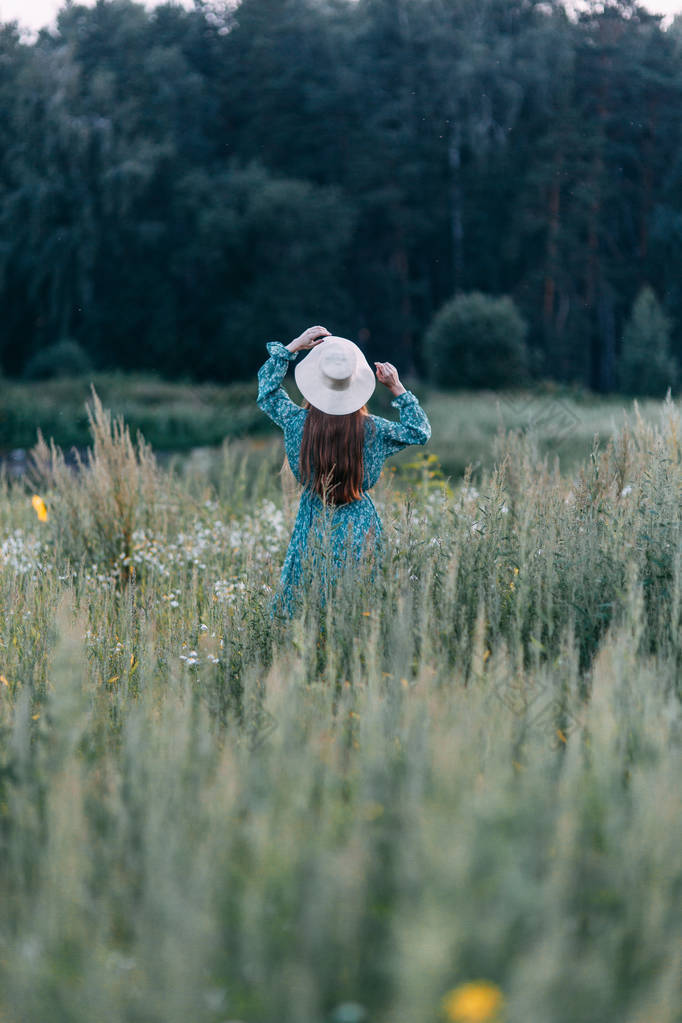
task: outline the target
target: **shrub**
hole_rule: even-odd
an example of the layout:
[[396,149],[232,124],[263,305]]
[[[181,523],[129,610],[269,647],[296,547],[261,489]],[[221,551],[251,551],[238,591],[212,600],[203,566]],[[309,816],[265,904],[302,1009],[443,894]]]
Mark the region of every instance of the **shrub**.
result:
[[92,363],[88,355],[78,343],[69,339],[64,339],[43,349],[30,358],[24,369],[24,378],[32,380],[41,380],[72,376],[82,376],[92,371]]
[[526,343],[527,325],[510,297],[494,297],[477,292],[454,296],[436,314],[425,335],[424,348],[428,371],[433,382],[443,387],[500,387],[518,384],[527,376],[529,359]]
[[670,322],[650,286],[645,286],[640,291],[633,305],[632,311],[623,333],[621,353],[618,365],[618,383],[622,392],[633,395],[664,396],[667,389],[675,386],[678,376],[678,368],[676,362],[669,352]]

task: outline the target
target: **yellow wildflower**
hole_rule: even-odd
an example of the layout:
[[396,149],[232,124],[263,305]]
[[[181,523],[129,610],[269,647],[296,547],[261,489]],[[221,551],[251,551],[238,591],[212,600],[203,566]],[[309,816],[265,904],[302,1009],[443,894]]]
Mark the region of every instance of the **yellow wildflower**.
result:
[[447,1019],[453,1023],[484,1023],[497,1019],[503,1003],[503,995],[499,988],[492,983],[483,979],[463,984],[449,991],[442,1000],[442,1007]]
[[46,522],[48,517],[47,508],[43,499],[38,495],[33,495],[32,500],[32,505],[40,522]]

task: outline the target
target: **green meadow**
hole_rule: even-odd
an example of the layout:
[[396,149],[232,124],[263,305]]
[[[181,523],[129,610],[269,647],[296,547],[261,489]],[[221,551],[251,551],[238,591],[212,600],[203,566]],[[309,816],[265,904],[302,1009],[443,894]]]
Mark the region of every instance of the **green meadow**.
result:
[[[45,441],[34,447],[30,475],[0,484],[0,1020],[4,1023],[428,1023],[679,1023],[682,1000],[682,822],[680,790],[682,771],[682,425],[679,406],[671,401],[626,406],[553,393],[525,398],[426,394],[434,441],[423,451],[405,452],[373,492],[386,532],[387,553],[375,578],[362,569],[320,600],[315,586],[293,622],[271,619],[269,607],[295,514],[296,492],[281,471],[281,441],[224,426],[247,402],[207,398],[178,414],[196,444],[218,444],[208,425],[231,438],[210,454],[160,465],[153,448],[169,446],[170,416],[160,383],[156,414],[146,396],[122,409],[101,387],[78,440],[92,446],[77,473]],[[71,419],[65,390],[44,426]],[[131,426],[148,426],[146,443],[107,413],[124,410]]]
[[[64,449],[88,446],[91,437],[86,407],[94,390],[115,417],[123,417],[134,439],[139,430],[158,453],[185,455],[197,448],[214,449],[198,457],[202,464],[220,461],[219,449],[226,438],[238,447],[262,451],[264,444],[280,442],[278,431],[256,405],[257,382],[227,385],[178,383],[152,376],[119,373],[28,382],[0,379],[0,453],[33,447],[38,429]],[[561,471],[572,472],[590,453],[595,436],[604,445],[625,423],[635,421],[634,401],[622,397],[595,395],[578,388],[545,383],[527,391],[469,391],[443,392],[421,382],[407,380],[429,414],[434,432],[428,450],[437,456],[443,472],[457,479],[470,466],[473,477],[494,463],[494,440],[499,431],[520,430],[533,436],[540,454],[559,459]],[[395,417],[387,390],[380,388],[371,399],[369,410],[379,415]],[[647,421],[656,421],[662,402],[643,398],[638,405],[639,414]],[[291,374],[284,384],[294,401],[303,402]],[[415,455],[408,451],[400,455],[396,464],[412,462]]]

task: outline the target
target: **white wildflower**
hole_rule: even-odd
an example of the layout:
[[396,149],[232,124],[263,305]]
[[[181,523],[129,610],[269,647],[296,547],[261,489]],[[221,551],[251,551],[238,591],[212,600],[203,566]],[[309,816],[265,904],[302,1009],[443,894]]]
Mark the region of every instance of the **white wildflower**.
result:
[[42,544],[36,538],[24,535],[23,531],[20,529],[15,531],[0,543],[0,564],[5,565],[18,574],[23,575],[34,572],[40,568],[39,559]]

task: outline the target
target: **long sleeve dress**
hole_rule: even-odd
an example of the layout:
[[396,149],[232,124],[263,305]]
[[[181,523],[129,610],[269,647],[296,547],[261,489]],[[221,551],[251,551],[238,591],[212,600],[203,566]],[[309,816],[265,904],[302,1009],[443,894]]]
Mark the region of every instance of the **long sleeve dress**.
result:
[[[381,521],[368,491],[376,484],[386,458],[407,446],[426,443],[431,435],[430,423],[416,396],[409,390],[393,399],[391,405],[399,410],[400,423],[372,415],[367,416],[363,454],[364,474],[361,498],[346,504],[325,507],[317,494],[307,488],[302,491],[296,519],[273,603],[273,610],[291,614],[296,603],[306,561],[315,561],[315,550],[328,552],[330,541],[332,556],[318,558],[318,568],[330,564],[333,570],[341,568],[350,552],[357,560],[366,552],[376,550],[381,543],[382,531]],[[258,373],[258,406],[283,430],[286,456],[295,479],[300,483],[299,457],[307,409],[296,405],[281,386],[289,365],[298,356],[279,342],[267,342],[269,357]]]

